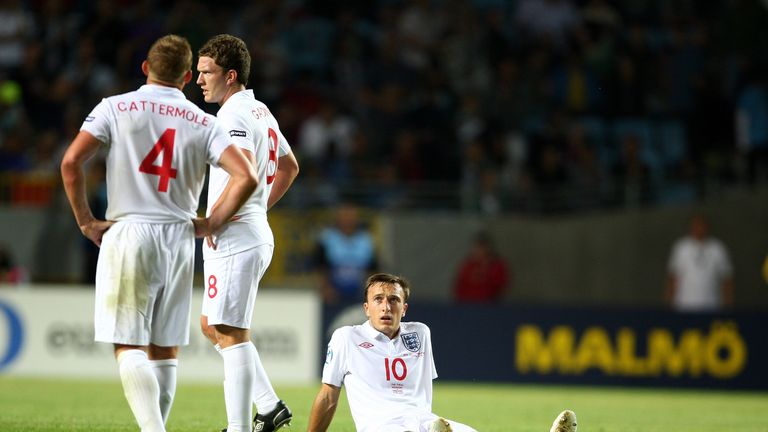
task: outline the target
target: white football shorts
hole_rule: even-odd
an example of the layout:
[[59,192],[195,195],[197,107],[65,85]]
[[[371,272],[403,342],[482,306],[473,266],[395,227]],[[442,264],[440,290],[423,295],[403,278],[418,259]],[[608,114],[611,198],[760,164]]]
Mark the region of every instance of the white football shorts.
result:
[[237,328],[250,329],[255,301],[260,281],[270,264],[272,259],[274,245],[264,244],[247,250],[227,256],[204,260],[204,280],[202,310],[202,315],[207,316],[209,325],[222,324]]
[[[432,423],[440,417],[434,414],[426,414],[414,417],[403,417],[392,419],[381,425],[371,427],[370,429],[375,432],[401,432],[405,431],[422,432],[430,432]],[[478,432],[474,429],[464,424],[445,419],[450,424],[452,432]]]
[[97,264],[94,320],[96,341],[130,345],[146,346],[151,343],[160,346],[173,346],[186,345],[189,341],[191,296],[194,272],[194,226],[190,221],[170,224],[123,222],[116,222],[104,235]]

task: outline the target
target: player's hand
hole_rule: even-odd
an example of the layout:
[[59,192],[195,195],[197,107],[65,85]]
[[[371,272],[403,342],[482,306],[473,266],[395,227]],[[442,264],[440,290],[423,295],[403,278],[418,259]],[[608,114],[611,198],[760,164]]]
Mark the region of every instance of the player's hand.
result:
[[194,227],[195,233],[195,237],[199,238],[203,238],[212,235],[212,231],[210,226],[210,222],[208,218],[203,218],[197,217],[199,218],[193,218],[192,220]]
[[195,228],[195,236],[198,238],[205,238],[206,244],[215,251],[217,248],[213,230],[210,224],[210,218],[194,218],[192,221]]
[[213,235],[209,235],[205,237],[206,242],[209,248],[216,250],[217,248],[217,246],[215,242],[214,237]]
[[92,241],[96,246],[100,247],[104,233],[116,222],[112,221],[108,221],[102,220],[94,219],[80,226],[82,234]]

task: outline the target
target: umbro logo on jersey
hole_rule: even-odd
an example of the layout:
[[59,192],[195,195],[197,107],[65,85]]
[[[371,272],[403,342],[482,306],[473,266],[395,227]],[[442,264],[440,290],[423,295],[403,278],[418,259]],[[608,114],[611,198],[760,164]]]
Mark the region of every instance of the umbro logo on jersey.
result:
[[229,133],[231,137],[246,137],[247,135],[246,131],[240,130],[230,130]]
[[86,122],[93,122],[91,121],[95,120],[95,117],[94,116],[87,116],[85,119]]
[[357,346],[368,349],[373,347],[374,345],[368,342],[364,342],[360,344]]

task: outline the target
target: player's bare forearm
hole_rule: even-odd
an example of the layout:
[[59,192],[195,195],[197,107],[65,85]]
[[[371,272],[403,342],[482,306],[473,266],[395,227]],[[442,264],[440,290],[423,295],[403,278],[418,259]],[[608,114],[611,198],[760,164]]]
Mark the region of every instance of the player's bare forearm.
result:
[[65,159],[62,163],[61,170],[64,189],[77,223],[82,230],[84,226],[94,219],[95,219],[88,204],[87,199],[84,170],[82,166],[70,163]]
[[96,219],[93,215],[87,199],[84,165],[98,150],[100,144],[98,140],[87,132],[80,132],[67,149],[61,163],[61,173],[65,192],[81,232],[99,246],[102,235],[111,224]]
[[[233,184],[230,177],[227,182],[222,192],[219,196],[216,202],[211,206],[210,205],[211,210],[209,213],[213,213],[226,198],[230,193]],[[237,148],[249,162],[251,165],[255,165],[255,160],[252,152],[249,151],[242,148]]]
[[208,232],[204,233],[205,236],[215,232],[231,219],[252,194],[257,185],[257,177],[252,165],[235,145],[231,145],[221,154],[219,164],[230,176],[227,186],[208,217]]
[[291,152],[279,158],[277,173],[268,198],[267,209],[271,209],[284,195],[290,187],[297,176],[299,172],[299,166],[297,161],[292,152]]
[[328,384],[323,383],[319,392],[313,404],[309,419],[308,432],[323,432],[327,431],[335,413],[340,393],[340,387],[336,387]]
[[233,218],[236,213],[247,200],[255,189],[256,185],[255,176],[252,180],[246,177],[242,178],[234,178],[230,178],[228,191],[223,195],[221,200],[216,207],[208,217],[209,223],[209,234],[217,232],[222,226]]

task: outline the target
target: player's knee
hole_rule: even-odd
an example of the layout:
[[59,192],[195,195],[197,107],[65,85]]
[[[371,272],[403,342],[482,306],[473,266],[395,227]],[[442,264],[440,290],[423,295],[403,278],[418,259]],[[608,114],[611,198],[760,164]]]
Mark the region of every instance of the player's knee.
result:
[[202,315],[200,321],[200,325],[201,333],[214,344],[217,344],[216,331],[214,326],[208,324],[207,316]]
[[216,341],[222,348],[250,341],[250,330],[224,325],[214,325],[215,329]]
[[148,348],[148,357],[152,360],[162,360],[173,359],[177,358],[178,352],[178,346],[159,346],[150,344]]
[[216,331],[214,326],[201,326],[201,331],[204,336],[208,339],[214,343],[216,343],[217,338],[216,335]]

